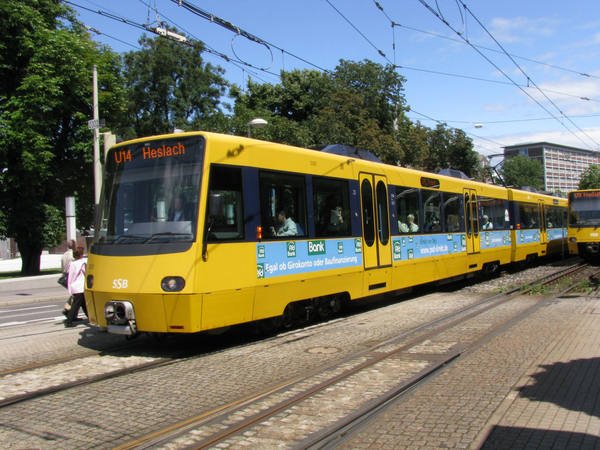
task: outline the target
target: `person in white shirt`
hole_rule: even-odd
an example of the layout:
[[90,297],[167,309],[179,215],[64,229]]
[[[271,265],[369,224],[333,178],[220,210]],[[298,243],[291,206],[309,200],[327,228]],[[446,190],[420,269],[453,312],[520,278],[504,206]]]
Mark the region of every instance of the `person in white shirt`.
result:
[[493,224],[489,221],[489,217],[487,215],[483,215],[483,220],[484,222],[482,226],[482,229],[486,230],[493,229]]
[[76,247],[73,251],[73,260],[69,263],[68,274],[68,291],[73,296],[73,300],[65,322],[65,327],[72,327],[74,326],[72,322],[77,318],[80,308],[83,308],[85,314],[87,315],[87,309],[85,304],[84,291],[86,264],[83,259],[84,247]]
[[70,262],[73,258],[73,250],[76,246],[76,241],[72,239],[67,242],[67,246],[68,248],[66,252],[62,255],[61,260],[61,269],[62,273],[66,273],[68,269],[68,266]]
[[292,219],[287,217],[286,211],[280,211],[277,216],[277,220],[278,224],[274,227],[271,227],[271,233],[276,236],[296,236],[298,235],[296,223]]
[[417,224],[413,222],[415,218],[413,214],[409,214],[407,217],[407,224],[405,224],[400,221],[398,221],[398,225],[400,233],[414,233],[418,232],[419,228]]

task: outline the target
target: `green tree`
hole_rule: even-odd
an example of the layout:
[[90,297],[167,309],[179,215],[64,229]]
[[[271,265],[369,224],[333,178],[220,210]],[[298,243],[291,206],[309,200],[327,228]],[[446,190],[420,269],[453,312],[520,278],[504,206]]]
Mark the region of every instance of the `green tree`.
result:
[[58,0],[6,0],[0,3],[0,22],[4,35],[0,43],[0,172],[0,209],[4,221],[3,234],[16,240],[22,257],[22,274],[29,275],[39,274],[39,262],[42,249],[54,245],[64,238],[64,197],[76,193],[79,223],[84,226],[90,224],[93,199],[90,194],[93,189],[91,155],[92,134],[87,128],[87,121],[91,118],[92,64],[111,65],[103,59],[105,52],[92,41],[84,27],[74,19],[72,10]]
[[600,166],[595,164],[591,164],[582,174],[578,189],[600,189]]
[[429,147],[427,142],[428,134],[431,130],[427,127],[423,126],[419,121],[415,124],[407,127],[400,140],[400,144],[403,150],[404,157],[401,162],[401,166],[420,170],[424,170],[426,160],[428,159],[429,151]]
[[[188,129],[201,129],[205,123],[223,128],[223,123],[212,121],[211,116],[220,114],[220,98],[226,91],[227,83],[223,77],[224,70],[205,62],[201,56],[204,46],[200,41],[188,40],[188,45],[162,37],[150,38],[144,35],[139,40],[142,50],[124,53],[124,75],[128,92],[128,111],[135,135],[139,137],[173,132],[174,128]],[[226,118],[221,114],[220,119]],[[175,29],[170,30],[177,33]]]
[[520,189],[525,186],[533,187],[539,190],[543,190],[544,186],[543,181],[543,167],[539,161],[519,155],[506,159],[501,167],[498,171],[503,179],[507,187],[511,186]]
[[467,137],[464,131],[454,128],[449,128],[444,124],[438,124],[435,129],[428,132],[428,153],[424,160],[424,166],[427,171],[436,172],[443,169],[452,169],[461,171],[469,177],[474,177],[477,173],[479,162],[477,154],[473,149],[473,144],[471,139]]
[[402,149],[398,143],[397,134],[398,123],[407,123],[404,113],[405,109],[402,83],[404,79],[396,73],[392,66],[385,67],[366,60],[362,62],[342,61],[333,73],[324,73],[313,70],[297,70],[281,73],[281,83],[276,85],[249,82],[245,93],[238,88],[231,89],[231,94],[235,101],[234,134],[246,135],[246,123],[253,118],[260,117],[269,121],[269,126],[253,132],[253,137],[306,147],[326,145],[336,143],[362,148],[370,151],[389,164],[396,164],[402,159]]
[[363,101],[363,108],[366,112],[367,118],[375,121],[381,131],[394,137],[399,126],[398,122],[408,121],[404,114],[407,109],[403,85],[406,79],[397,73],[393,65],[384,66],[365,59],[360,62],[341,60],[332,75],[333,81],[337,91],[348,92],[352,94],[361,94]]

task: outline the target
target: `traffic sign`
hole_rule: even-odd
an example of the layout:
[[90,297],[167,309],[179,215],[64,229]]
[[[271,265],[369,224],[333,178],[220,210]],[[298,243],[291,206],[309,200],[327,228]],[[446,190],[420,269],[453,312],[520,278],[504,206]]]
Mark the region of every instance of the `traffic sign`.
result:
[[105,125],[105,119],[94,119],[88,121],[88,129],[94,129],[103,128]]

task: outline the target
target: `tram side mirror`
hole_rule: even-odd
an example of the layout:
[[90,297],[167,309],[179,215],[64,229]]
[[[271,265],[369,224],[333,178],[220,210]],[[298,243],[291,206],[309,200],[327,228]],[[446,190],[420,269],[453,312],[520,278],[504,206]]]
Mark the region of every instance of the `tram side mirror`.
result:
[[222,194],[210,194],[209,203],[209,217],[213,218],[218,219],[223,217],[223,198]]

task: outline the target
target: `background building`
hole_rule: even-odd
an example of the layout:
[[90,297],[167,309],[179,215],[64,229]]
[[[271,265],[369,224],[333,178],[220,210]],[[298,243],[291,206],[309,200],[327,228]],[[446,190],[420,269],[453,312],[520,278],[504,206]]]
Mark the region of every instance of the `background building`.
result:
[[554,192],[559,190],[566,194],[570,191],[577,189],[583,172],[592,164],[600,165],[600,153],[593,151],[583,149],[545,142],[537,142],[508,146],[504,147],[504,158],[520,155],[539,160],[544,168],[544,191]]

